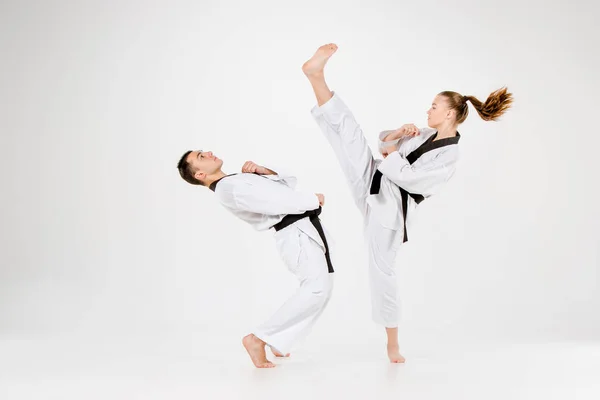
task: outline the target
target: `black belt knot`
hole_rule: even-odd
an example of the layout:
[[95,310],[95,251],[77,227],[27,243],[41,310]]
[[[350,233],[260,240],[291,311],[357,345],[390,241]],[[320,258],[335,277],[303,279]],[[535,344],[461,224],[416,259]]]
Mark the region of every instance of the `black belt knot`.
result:
[[301,214],[289,214],[284,217],[281,221],[272,227],[277,231],[281,230],[297,221],[308,217],[310,221],[317,231],[319,235],[322,240],[325,247],[325,255],[327,263],[329,273],[333,273],[334,271],[332,263],[330,258],[329,249],[323,228],[318,217],[321,213],[322,209],[320,206],[318,209],[312,210],[307,211]]
[[[408,202],[409,195],[418,204],[424,200],[424,196],[417,194],[410,193],[403,188],[399,187],[401,195],[402,201],[403,225],[404,233],[403,243],[408,241],[407,231],[406,226],[406,222]],[[382,174],[379,170],[376,170],[371,183],[370,192],[371,195],[379,193],[381,184]]]

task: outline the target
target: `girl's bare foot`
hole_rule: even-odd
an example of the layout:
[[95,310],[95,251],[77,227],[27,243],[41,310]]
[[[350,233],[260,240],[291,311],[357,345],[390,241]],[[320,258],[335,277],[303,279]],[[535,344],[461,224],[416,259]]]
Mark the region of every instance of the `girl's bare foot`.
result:
[[338,49],[337,45],[333,44],[327,44],[318,48],[317,50],[311,58],[303,64],[302,69],[304,73],[307,77],[322,75],[325,66],[328,60]]
[[391,363],[403,363],[405,362],[405,358],[399,353],[399,346],[397,345],[392,344],[388,344],[387,349],[389,359]]

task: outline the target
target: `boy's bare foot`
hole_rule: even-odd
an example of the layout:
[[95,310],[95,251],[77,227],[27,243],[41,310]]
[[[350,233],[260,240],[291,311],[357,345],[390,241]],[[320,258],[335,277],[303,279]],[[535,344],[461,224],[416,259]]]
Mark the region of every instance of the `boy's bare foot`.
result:
[[284,355],[276,350],[272,347],[271,346],[271,350],[273,354],[277,357],[281,357],[281,358],[285,357],[289,357],[290,355],[290,353],[288,353],[285,355]]
[[243,338],[242,342],[248,353],[252,361],[257,368],[272,368],[276,365],[267,360],[265,350],[265,343],[253,334],[249,334]]

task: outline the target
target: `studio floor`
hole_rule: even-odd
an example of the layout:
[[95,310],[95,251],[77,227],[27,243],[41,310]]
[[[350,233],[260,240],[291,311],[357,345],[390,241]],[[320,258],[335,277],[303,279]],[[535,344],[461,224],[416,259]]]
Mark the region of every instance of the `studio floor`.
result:
[[408,399],[594,399],[600,399],[600,343],[577,343],[446,345],[419,346],[412,351],[404,351],[408,363],[401,365],[390,365],[382,352],[374,352],[374,348],[318,349],[304,348],[287,359],[275,360],[277,368],[257,371],[250,363],[239,343],[225,348],[189,338],[154,339],[146,338],[29,338],[3,338],[0,342],[0,400],[31,399],[112,399],[257,399],[274,398],[297,399],[377,399],[392,395],[401,395]]

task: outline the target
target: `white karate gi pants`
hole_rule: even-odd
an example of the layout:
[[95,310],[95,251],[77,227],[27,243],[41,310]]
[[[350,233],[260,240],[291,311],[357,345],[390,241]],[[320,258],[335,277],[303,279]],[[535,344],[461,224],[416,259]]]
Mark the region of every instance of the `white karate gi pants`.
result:
[[[287,354],[294,344],[306,337],[326,307],[331,296],[333,284],[333,273],[329,273],[323,247],[313,239],[319,234],[306,217],[275,233],[275,237],[277,248],[289,271],[296,276],[300,284],[294,295],[290,298],[264,323],[252,333],[273,348],[283,354]],[[326,232],[325,234],[331,250],[331,241]],[[306,232],[310,232],[312,239]]]
[[400,316],[400,305],[397,278],[394,266],[397,250],[401,246],[403,238],[403,231],[389,229],[383,226],[374,218],[367,201],[373,176],[377,165],[362,131],[351,112],[335,92],[333,98],[320,107],[314,107],[311,111],[314,118],[331,145],[341,166],[351,191],[352,196],[364,219],[364,234],[367,247],[372,309],[372,317],[375,323],[391,328],[397,327]]

